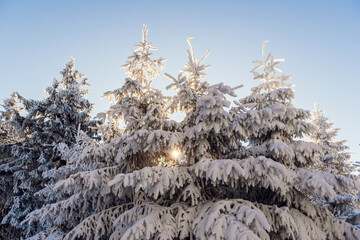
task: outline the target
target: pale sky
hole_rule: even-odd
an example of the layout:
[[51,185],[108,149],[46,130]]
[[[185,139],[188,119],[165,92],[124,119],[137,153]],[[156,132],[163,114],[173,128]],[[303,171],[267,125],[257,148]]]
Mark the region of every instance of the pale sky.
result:
[[[213,83],[221,82],[234,86],[241,84],[245,87],[237,91],[239,98],[250,94],[250,88],[258,84],[252,77],[249,71],[255,66],[251,61],[261,59],[261,45],[263,40],[269,40],[268,48],[275,56],[287,59],[281,66],[285,73],[293,76],[291,82],[296,84],[294,106],[311,110],[315,101],[321,108],[326,110],[326,115],[334,122],[336,127],[341,128],[338,140],[347,139],[353,155],[353,160],[360,161],[360,81],[358,73],[360,66],[360,0],[278,1],[113,1],[10,1],[0,0],[0,99],[8,97],[15,90],[27,98],[40,99],[44,96],[43,89],[50,86],[53,78],[60,78],[59,72],[72,55],[76,61],[76,68],[87,76],[91,85],[88,97],[95,106],[93,115],[110,107],[106,100],[100,98],[105,91],[113,90],[122,86],[125,76],[124,70],[119,68],[132,53],[134,44],[141,40],[141,30],[143,23],[148,24],[149,30],[148,38],[158,49],[154,56],[168,58],[163,71],[175,76],[187,60],[185,52],[187,48],[186,37],[194,34],[195,52],[200,59],[208,48],[211,52],[205,63],[211,64],[206,81]],[[164,90],[165,95],[173,93],[164,89],[171,81],[165,78],[154,80],[154,86]]]

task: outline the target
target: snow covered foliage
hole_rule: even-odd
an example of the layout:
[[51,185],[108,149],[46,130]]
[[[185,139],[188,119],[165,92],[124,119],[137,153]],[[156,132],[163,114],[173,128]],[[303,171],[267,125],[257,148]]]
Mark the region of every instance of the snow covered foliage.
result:
[[[21,121],[16,121],[21,118],[19,114],[24,110],[20,105],[20,101],[18,93],[14,92],[10,98],[4,99],[4,103],[0,105],[3,109],[0,116],[0,143],[3,147],[8,144],[12,144],[23,141],[24,134],[22,134],[21,128],[22,126],[20,125]],[[0,156],[0,159],[5,157],[4,156]],[[0,152],[7,154],[3,151]]]
[[[130,60],[124,66],[127,70],[128,77],[123,86],[117,90],[106,92],[105,95],[110,101],[114,100],[110,109],[105,113],[101,113],[97,116],[102,119],[103,124],[96,127],[102,131],[102,141],[97,142],[81,133],[78,136],[76,144],[70,147],[63,144],[59,146],[63,155],[68,164],[58,169],[46,172],[45,175],[60,181],[41,190],[37,194],[51,203],[32,213],[26,222],[31,225],[31,219],[46,212],[46,216],[41,218],[42,226],[67,232],[85,220],[94,221],[89,215],[106,216],[113,213],[108,210],[122,203],[128,205],[126,201],[134,197],[132,191],[128,192],[124,201],[119,199],[110,189],[107,183],[117,174],[130,172],[148,166],[172,166],[177,164],[177,159],[172,157],[171,150],[179,146],[183,135],[177,131],[179,124],[168,117],[167,105],[170,99],[163,96],[160,90],[152,88],[150,80],[160,74],[158,68],[162,68],[163,59],[152,60],[150,51],[156,49],[147,40],[147,29],[144,25],[142,39]],[[44,231],[33,237],[42,236],[50,232]],[[124,129],[120,129],[120,124],[124,125]],[[116,130],[111,129],[113,126]]]
[[[284,75],[277,75],[278,65],[282,59],[275,59],[271,54],[265,56],[265,42],[263,48],[263,59],[253,71],[255,79],[263,82],[253,89],[251,95],[236,102],[236,106],[232,108],[225,95],[235,96],[235,88],[227,86],[222,83],[211,85],[204,81],[206,65],[202,65],[203,59],[199,61],[195,58],[193,46],[189,37],[190,51],[186,51],[190,60],[177,78],[167,75],[173,82],[169,87],[175,88],[176,94],[173,98],[164,97],[160,91],[150,87],[150,80],[159,73],[157,61],[149,58],[147,30],[144,26],[143,38],[133,56],[125,66],[129,76],[121,88],[105,93],[106,97],[116,100],[108,111],[99,115],[105,124],[103,130],[109,129],[110,123],[119,129],[122,121],[124,128],[116,135],[103,133],[103,141],[97,142],[82,133],[78,134],[76,144],[68,147],[62,144],[58,147],[69,164],[48,172],[44,175],[54,176],[56,183],[36,193],[52,202],[30,213],[23,223],[28,225],[39,224],[45,228],[30,239],[240,239],[359,239],[360,231],[352,225],[335,218],[332,212],[312,202],[310,196],[318,196],[324,199],[332,200],[338,197],[340,192],[351,195],[360,191],[360,182],[355,178],[317,169],[324,151],[321,145],[304,141],[303,137],[313,131],[314,126],[306,121],[310,116],[309,111],[298,109],[290,103],[294,96],[293,86],[285,82],[291,77]],[[179,123],[169,119],[168,111],[182,111],[186,117]],[[171,152],[175,150],[180,151],[182,162]],[[256,72],[262,68],[263,73]]]
[[139,81],[141,85],[149,85],[149,80],[157,77],[160,73],[159,69],[161,69],[164,67],[163,63],[167,59],[159,58],[154,60],[149,57],[154,54],[151,52],[157,49],[147,40],[148,28],[144,23],[142,31],[142,41],[135,45],[133,45],[137,48],[134,52],[133,55],[128,57],[129,60],[121,67],[126,68],[129,78]]
[[[325,150],[325,154],[322,159],[323,164],[319,168],[326,171],[343,175],[348,176],[354,169],[350,161],[350,153],[346,152],[349,148],[345,144],[347,140],[335,141],[339,128],[333,128],[333,123],[325,116],[324,111],[319,109],[315,103],[311,121],[315,127],[315,131],[311,134],[311,139],[322,146]],[[340,192],[333,200],[319,198],[319,196],[315,196],[314,200],[318,204],[327,207],[337,217],[355,225],[360,225],[360,194],[355,192],[353,195]]]
[[[78,127],[86,132],[93,123],[90,119],[90,112],[93,106],[83,97],[86,93],[87,79],[74,68],[74,59],[71,59],[66,65],[63,71],[61,71],[62,78],[60,81],[54,80],[52,85],[45,90],[47,96],[42,100],[38,101],[24,98],[20,94],[16,93],[12,94],[11,98],[5,100],[3,106],[4,110],[1,112],[2,124],[5,128],[11,140],[0,145],[0,149],[6,149],[2,153],[0,164],[0,174],[1,190],[0,194],[5,203],[2,207],[2,224],[10,224],[15,227],[20,228],[24,228],[20,223],[28,213],[41,206],[42,202],[35,197],[34,193],[44,187],[47,181],[42,175],[44,172],[64,163],[61,159],[59,151],[56,150],[56,144],[63,143],[70,145],[74,143]],[[32,234],[33,229],[28,227],[27,235]],[[5,238],[11,238],[11,236],[2,236]]]
[[[169,107],[173,112],[178,111],[187,114],[187,118],[194,116],[188,114],[196,109],[196,105],[199,98],[208,91],[209,85],[207,82],[201,82],[200,80],[206,76],[204,70],[210,67],[210,65],[205,65],[201,64],[207,57],[210,53],[209,49],[200,61],[196,58],[194,48],[192,42],[191,43],[192,35],[186,39],[191,49],[186,51],[189,61],[185,64],[185,68],[180,70],[180,74],[178,75],[177,79],[173,77],[169,74],[165,73],[166,76],[174,82],[166,87],[168,88],[166,89],[173,88],[177,91],[177,95],[173,96],[171,104]],[[195,119],[188,119],[187,122],[188,122]]]
[[208,91],[198,99],[195,112],[197,116],[194,125],[186,129],[184,133],[185,137],[183,147],[185,153],[188,159],[190,159],[196,162],[204,157],[214,158],[212,159],[220,158],[229,153],[230,151],[238,148],[240,144],[239,140],[245,140],[245,132],[241,126],[237,127],[234,127],[232,116],[227,112],[225,108],[230,106],[230,102],[225,99],[225,93],[235,97],[234,89],[221,83],[220,84],[209,87]]
[[[296,190],[295,186],[299,184],[310,185],[307,181],[302,179],[299,174],[270,159],[259,157],[240,160],[228,159],[205,159],[191,166],[179,166],[171,168],[158,167],[148,167],[129,173],[119,173],[111,181],[108,176],[113,174],[111,169],[75,174],[68,179],[59,182],[54,190],[75,192],[71,198],[47,206],[30,214],[29,221],[35,219],[52,222],[57,225],[62,225],[61,232],[67,224],[79,223],[62,235],[61,239],[163,239],[187,239],[191,234],[197,239],[235,239],[238,235],[238,239],[273,239],[277,237],[281,239],[357,239],[358,230],[333,218],[331,213],[312,204],[306,197]],[[106,205],[109,201],[101,202],[98,210],[89,202],[82,202],[86,197],[81,192],[102,191],[102,195],[94,194],[87,198],[93,202],[102,199],[110,199],[109,187],[111,192],[117,199],[110,208]],[[95,212],[87,217],[77,213],[90,208]],[[82,222],[76,221],[81,216]]]
[[319,109],[316,103],[312,112],[312,116],[311,123],[315,126],[315,130],[311,136],[311,139],[315,142],[323,146],[326,152],[322,160],[326,169],[343,175],[348,175],[354,170],[351,166],[351,164],[349,160],[351,156],[347,150],[349,150],[349,147],[345,145],[346,140],[338,141],[336,143],[335,139],[338,133],[339,128],[333,128],[333,123],[324,115],[324,111]]
[[246,151],[245,155],[257,156],[262,155],[270,158],[290,167],[302,167],[319,163],[319,155],[323,154],[321,148],[317,144],[301,141],[303,136],[313,131],[313,126],[306,121],[310,116],[310,112],[305,110],[294,107],[291,102],[294,97],[293,85],[286,82],[292,77],[284,74],[279,75],[278,72],[282,72],[278,65],[285,59],[275,59],[271,52],[266,56],[265,49],[267,41],[263,41],[262,54],[263,60],[253,62],[259,64],[251,71],[254,76],[254,80],[258,80],[262,82],[252,89],[252,94],[235,103],[241,107],[238,115],[234,114],[249,132],[248,137],[250,142],[250,146]]
[[234,90],[242,86],[233,88],[222,83],[211,86],[206,82],[199,81],[207,75],[203,71],[211,66],[201,64],[211,52],[209,50],[200,61],[195,56],[194,46],[191,41],[192,37],[188,37],[187,41],[190,47],[186,52],[189,60],[176,79],[167,73],[166,76],[174,82],[166,88],[174,88],[177,93],[173,98],[169,108],[173,111],[179,111],[186,114],[184,119],[181,123],[181,127],[184,137],[182,149],[186,159],[192,164],[204,157],[216,158],[224,156],[232,150],[237,148],[242,145],[238,140],[245,140],[245,131],[238,123],[234,121],[232,115],[225,110],[231,105],[226,99],[225,95],[236,96]]

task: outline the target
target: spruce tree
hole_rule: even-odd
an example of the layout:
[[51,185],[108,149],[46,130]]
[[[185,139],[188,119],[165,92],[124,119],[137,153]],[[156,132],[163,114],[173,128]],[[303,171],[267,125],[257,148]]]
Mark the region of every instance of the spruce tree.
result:
[[236,96],[234,91],[243,85],[232,88],[221,83],[210,86],[206,81],[201,81],[206,75],[205,70],[211,66],[202,64],[209,54],[209,49],[202,59],[198,60],[195,55],[194,47],[191,41],[194,38],[191,36],[187,38],[190,49],[186,51],[189,61],[185,64],[185,68],[181,69],[177,79],[168,74],[165,75],[174,82],[166,88],[173,88],[178,93],[173,98],[170,108],[172,112],[179,111],[185,114],[185,118],[180,124],[184,135],[184,139],[182,145],[182,151],[191,165],[206,156],[210,158],[216,158],[224,156],[233,150],[238,148],[241,144],[238,140],[245,140],[245,131],[240,125],[233,121],[233,117],[224,109],[230,107],[230,102],[226,100],[225,95]]
[[[80,141],[73,147],[61,146],[63,154],[67,155],[68,161],[72,163],[57,170],[56,174],[61,174],[60,181],[51,189],[43,189],[40,193],[47,198],[54,190],[57,195],[58,201],[30,214],[28,221],[48,211],[46,218],[51,224],[47,230],[36,235],[35,239],[51,234],[56,235],[63,232],[62,237],[67,238],[77,236],[77,234],[95,234],[96,238],[107,236],[111,230],[110,222],[100,225],[106,228],[92,229],[89,233],[76,231],[95,219],[102,218],[128,208],[132,205],[129,201],[142,201],[143,194],[130,190],[124,195],[124,199],[117,196],[106,183],[119,173],[131,173],[135,170],[158,165],[169,166],[176,164],[176,160],[172,155],[171,150],[179,144],[181,137],[177,130],[179,124],[169,118],[166,108],[170,99],[163,96],[160,90],[151,87],[151,80],[158,76],[165,60],[161,58],[151,59],[152,51],[156,49],[147,39],[148,28],[144,25],[142,33],[142,41],[136,45],[137,49],[122,68],[126,68],[128,77],[122,87],[113,91],[108,91],[104,95],[113,104],[107,112],[98,114],[104,124],[96,127],[102,131],[102,141],[97,143],[90,139],[83,139],[79,136]],[[75,180],[84,181],[84,188],[72,189],[71,185],[64,187],[63,183]],[[119,129],[122,124],[125,129]],[[46,226],[46,221],[41,222]],[[100,231],[96,234],[93,230]]]
[[[142,32],[142,41],[135,45],[136,49],[127,62],[121,67],[126,69],[127,77],[122,87],[113,91],[107,92],[103,95],[110,100],[114,99],[113,106],[105,113],[110,122],[115,122],[117,127],[122,121],[126,127],[122,132],[122,136],[117,139],[116,147],[123,149],[116,155],[116,161],[122,165],[125,172],[132,171],[147,166],[158,165],[158,159],[163,159],[169,155],[164,148],[172,148],[177,142],[175,137],[178,124],[174,121],[169,119],[166,108],[170,99],[165,97],[160,90],[151,87],[151,80],[160,75],[160,69],[164,68],[163,63],[166,59],[161,58],[155,59],[151,59],[152,51],[157,49],[147,39],[148,28],[144,24]],[[163,164],[172,164],[163,162]]]
[[[317,194],[322,197],[331,199],[339,192],[360,191],[359,183],[349,177],[313,169],[323,152],[320,145],[299,140],[313,128],[307,121],[310,111],[295,108],[291,103],[293,92],[292,86],[285,82],[290,78],[285,75],[277,75],[279,61],[270,54],[266,57],[264,46],[263,51],[264,58],[253,72],[256,80],[262,80],[262,84],[254,88],[251,95],[240,100],[235,107],[229,110],[226,95],[235,95],[234,89],[221,83],[212,86],[200,80],[200,73],[205,68],[195,58],[193,49],[189,52],[190,60],[188,66],[193,75],[179,75],[177,79],[167,75],[175,82],[168,87],[174,87],[177,93],[169,104],[162,104],[165,98],[148,90],[147,81],[128,79],[123,87],[106,95],[117,97],[116,102],[106,114],[107,118],[125,119],[125,128],[121,136],[95,146],[91,141],[79,142],[77,149],[63,148],[75,164],[90,161],[89,169],[75,173],[57,182],[53,189],[59,200],[29,214],[25,222],[49,223],[47,229],[35,235],[33,239],[154,239],[357,239],[360,231],[351,225],[335,219],[332,213],[312,203],[308,197]],[[185,119],[178,124],[168,119],[165,114],[167,109],[178,109],[186,113]],[[172,149],[177,149],[184,158],[184,164],[170,154]],[[133,94],[125,94],[124,89],[132,89]],[[242,146],[242,142],[249,142],[249,147]],[[263,73],[255,72],[263,67]],[[142,89],[147,91],[143,96]]]
[[[346,140],[334,141],[338,134],[339,128],[334,128],[334,123],[330,121],[328,117],[325,116],[325,110],[320,110],[316,104],[314,104],[314,109],[312,112],[312,116],[311,123],[315,126],[315,130],[311,135],[311,139],[315,142],[321,145],[324,149],[325,153],[322,159],[322,164],[318,167],[323,170],[347,176],[352,173],[356,168],[351,164],[350,159],[349,147],[345,145]],[[353,195],[344,193],[340,193],[331,201],[328,199],[320,199],[315,196],[314,201],[318,204],[330,210],[336,217],[356,225],[360,225],[360,193]]]
[[[0,113],[7,131],[8,137],[12,138],[10,143],[0,145],[0,148],[6,149],[5,154],[0,162],[1,182],[1,195],[6,204],[3,210],[4,215],[1,224],[9,224],[16,228],[20,228],[20,232],[26,227],[20,224],[28,213],[42,206],[43,202],[37,198],[34,194],[45,186],[48,181],[42,174],[49,170],[65,163],[60,156],[60,152],[56,150],[56,145],[60,143],[65,143],[69,145],[74,144],[78,127],[84,131],[88,131],[90,126],[95,124],[90,119],[90,112],[93,106],[83,96],[88,93],[84,87],[88,86],[87,79],[75,69],[74,59],[71,59],[66,65],[64,70],[60,72],[63,78],[60,81],[54,80],[52,85],[45,90],[47,96],[42,100],[31,100],[25,98],[18,93],[14,93],[10,98],[5,100],[3,106],[4,110]],[[22,231],[21,235],[30,235],[34,233],[36,226],[28,228],[26,232]],[[2,236],[6,238],[11,238],[11,236]],[[3,228],[7,225],[1,225]]]
[[[285,59],[275,59],[271,53],[265,55],[265,48],[267,41],[264,41],[262,49],[262,60],[253,62],[259,64],[251,71],[254,75],[254,79],[262,82],[252,89],[252,94],[237,102],[239,115],[238,119],[248,131],[248,137],[249,145],[245,150],[237,152],[233,155],[240,157],[251,157],[264,158],[285,168],[295,174],[295,183],[285,198],[274,195],[256,196],[256,201],[279,206],[284,205],[288,207],[290,211],[300,211],[303,221],[313,221],[315,225],[319,218],[323,225],[319,225],[320,235],[309,237],[314,239],[327,238],[350,239],[357,236],[359,230],[348,227],[352,233],[348,234],[346,229],[340,234],[323,227],[326,222],[331,221],[332,214],[326,210],[319,208],[312,203],[307,196],[313,193],[327,200],[335,200],[340,192],[356,193],[359,186],[359,180],[354,175],[347,178],[341,175],[332,174],[328,172],[315,170],[314,167],[319,168],[322,164],[321,160],[326,151],[322,145],[304,141],[303,137],[314,133],[316,127],[307,121],[310,117],[310,111],[297,108],[291,103],[294,96],[293,84],[286,83],[291,77],[284,74],[278,74],[281,70],[278,65]],[[300,239],[308,237],[313,233],[308,232],[300,235],[294,239]],[[352,183],[346,187],[346,183]]]
[[311,135],[311,139],[315,142],[321,145],[325,149],[325,154],[322,160],[325,170],[332,171],[343,175],[347,175],[351,173],[354,169],[351,165],[350,161],[351,155],[347,150],[349,150],[349,147],[345,145],[346,140],[338,141],[334,141],[338,134],[339,128],[333,128],[334,123],[329,120],[324,114],[324,111],[319,109],[315,103],[312,113],[312,117],[311,122],[315,127],[315,131]]

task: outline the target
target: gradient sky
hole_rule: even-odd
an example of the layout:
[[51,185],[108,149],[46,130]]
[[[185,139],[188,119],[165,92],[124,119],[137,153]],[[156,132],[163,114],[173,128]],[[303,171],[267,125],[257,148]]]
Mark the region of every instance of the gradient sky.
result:
[[[154,55],[168,58],[163,72],[176,76],[187,60],[185,52],[187,48],[186,37],[194,34],[195,52],[200,59],[208,48],[211,52],[205,63],[213,65],[208,71],[207,81],[211,83],[223,82],[233,86],[243,84],[244,88],[237,91],[240,98],[250,94],[250,88],[258,84],[252,77],[249,71],[254,67],[252,60],[261,59],[261,45],[263,40],[269,40],[268,49],[277,57],[285,58],[286,62],[281,64],[284,72],[293,76],[291,82],[295,84],[295,106],[311,110],[315,101],[321,108],[326,110],[326,114],[340,129],[338,140],[347,139],[353,155],[353,160],[360,161],[360,81],[358,72],[360,68],[360,0],[280,1],[112,1],[33,1],[0,0],[0,98],[5,99],[15,90],[27,98],[40,99],[44,96],[43,89],[50,86],[53,78],[60,78],[59,71],[63,69],[65,63],[72,55],[76,61],[76,68],[87,76],[91,85],[88,97],[95,106],[93,115],[110,107],[105,99],[99,99],[105,91],[113,90],[122,86],[125,76],[125,71],[119,68],[132,53],[134,44],[141,40],[141,28],[144,23],[148,24],[149,30],[148,39],[159,49]],[[165,78],[154,80],[153,86],[163,89],[165,94],[172,94],[164,89],[171,81]]]

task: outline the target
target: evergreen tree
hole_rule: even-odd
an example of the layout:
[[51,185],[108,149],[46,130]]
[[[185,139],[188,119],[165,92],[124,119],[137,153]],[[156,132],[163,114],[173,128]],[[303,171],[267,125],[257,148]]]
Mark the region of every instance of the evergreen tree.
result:
[[[350,163],[350,153],[346,152],[349,148],[348,146],[344,145],[347,140],[335,141],[339,130],[339,128],[333,128],[334,123],[329,120],[324,114],[324,110],[320,110],[315,103],[311,121],[315,127],[315,131],[311,135],[311,139],[322,146],[325,150],[325,154],[322,159],[322,164],[318,167],[323,170],[336,173],[347,176],[356,168]],[[314,199],[316,203],[329,209],[337,217],[355,225],[360,225],[360,211],[359,207],[360,197],[360,193],[356,195],[341,193],[331,201],[327,199],[318,199],[316,196]]]
[[[277,72],[282,72],[278,65],[285,59],[275,59],[271,53],[265,55],[265,48],[267,41],[263,42],[262,54],[263,60],[253,62],[259,64],[251,71],[254,75],[254,79],[262,81],[262,83],[252,89],[252,94],[236,102],[239,107],[232,110],[235,112],[245,113],[238,116],[239,120],[249,132],[248,136],[249,146],[244,150],[233,154],[239,156],[265,157],[283,165],[284,166],[295,171],[298,176],[298,182],[291,191],[286,204],[290,207],[298,210],[308,217],[310,213],[305,210],[302,204],[311,205],[306,195],[313,191],[328,201],[333,201],[339,198],[339,194],[343,189],[332,186],[333,193],[324,191],[324,184],[332,178],[336,179],[338,185],[343,181],[353,181],[354,186],[359,184],[359,181],[354,175],[347,179],[340,175],[331,175],[326,172],[313,170],[313,166],[319,167],[323,165],[320,160],[327,150],[322,144],[305,142],[302,139],[305,135],[314,134],[316,126],[305,121],[310,118],[310,112],[305,110],[299,109],[293,106],[291,102],[294,96],[293,85],[286,82],[292,77],[283,74],[278,76]],[[357,193],[356,187],[350,187],[347,193]],[[329,236],[335,237],[331,232]],[[257,71],[262,68],[262,73]],[[258,196],[257,201],[262,198]],[[329,212],[325,213],[331,216]]]
[[[89,161],[92,169],[80,171],[58,181],[53,189],[59,200],[29,214],[25,222],[49,223],[49,227],[31,239],[212,239],[357,239],[360,231],[351,225],[335,219],[330,212],[312,203],[308,197],[317,194],[322,197],[331,199],[339,192],[359,191],[360,184],[349,177],[312,169],[323,149],[319,145],[297,140],[312,130],[312,125],[306,122],[310,112],[293,107],[291,103],[293,92],[291,86],[285,82],[289,77],[275,75],[279,61],[270,54],[266,57],[263,49],[264,59],[254,71],[255,78],[264,82],[254,89],[251,96],[242,99],[237,106],[229,111],[225,94],[234,95],[234,89],[221,83],[213,86],[200,82],[199,74],[193,74],[200,84],[192,84],[191,75],[180,76],[176,79],[168,75],[174,82],[170,87],[175,87],[177,94],[169,104],[161,104],[164,99],[150,92],[142,95],[141,89],[148,89],[146,81],[127,80],[123,88],[112,92],[111,96],[117,96],[116,102],[107,113],[107,117],[123,118],[126,122],[124,131],[121,136],[95,146],[89,141],[79,142],[77,149],[63,148],[65,154],[76,160],[73,164]],[[185,119],[178,125],[159,113],[166,113],[167,108],[180,110],[186,113]],[[189,70],[200,73],[204,68],[195,59],[193,48],[188,54],[190,58]],[[170,150],[175,148],[181,152],[187,164],[181,164],[171,160]],[[131,89],[139,94],[126,95],[123,89]],[[251,144],[245,148],[241,144],[242,140],[246,140]],[[262,74],[255,72],[261,67],[265,68]],[[158,109],[152,113],[154,117],[148,112],[153,109]]]
[[[252,94],[242,99],[236,105],[242,105],[246,109],[239,111],[247,113],[244,115],[240,115],[241,120],[249,131],[248,139],[250,144],[245,153],[251,156],[263,156],[268,157],[280,163],[290,167],[303,167],[318,163],[318,155],[322,153],[322,149],[316,144],[294,139],[302,139],[304,135],[313,131],[313,126],[306,121],[310,115],[309,111],[294,107],[291,103],[294,96],[293,84],[286,83],[292,76],[276,74],[281,71],[278,65],[285,59],[275,59],[270,52],[266,57],[265,48],[267,41],[264,41],[262,49],[263,60],[253,62],[259,65],[251,71],[254,75],[254,80],[258,80],[262,82],[252,89]],[[257,72],[258,69],[263,69],[261,73]]]
[[[45,212],[50,213],[45,217],[49,220],[42,223],[46,225],[49,221],[51,226],[44,232],[40,232],[35,238],[50,234],[66,233],[67,237],[79,234],[75,230],[87,223],[85,217],[101,217],[103,212],[113,214],[108,210],[118,206],[124,209],[131,206],[124,200],[139,198],[138,193],[129,190],[124,199],[120,198],[112,192],[107,184],[114,176],[120,173],[134,172],[134,170],[157,165],[168,166],[176,164],[176,159],[172,157],[171,150],[178,145],[181,137],[177,130],[179,124],[169,119],[166,107],[169,101],[159,90],[152,88],[150,80],[158,76],[165,60],[161,58],[154,60],[150,58],[155,47],[147,40],[148,28],[144,24],[142,41],[136,45],[137,48],[134,53],[122,67],[126,68],[128,77],[122,87],[104,94],[110,101],[114,100],[110,109],[105,113],[97,114],[104,124],[96,127],[102,131],[102,141],[97,143],[89,139],[83,139],[80,134],[78,143],[73,147],[61,146],[63,153],[71,164],[47,173],[47,175],[58,175],[60,180],[52,189],[46,188],[38,193],[47,198],[55,191],[58,201],[32,213],[29,219]],[[92,182],[90,188],[85,187],[80,189],[63,188],[62,183],[76,179],[84,179],[87,183]],[[108,230],[99,229],[101,234],[107,236]],[[124,125],[125,129],[120,129],[120,124]],[[62,212],[61,217],[55,216]],[[54,223],[53,217],[58,218]]]
[[[19,131],[18,131],[21,127],[8,121],[10,116],[1,115],[0,126],[0,165],[3,161],[11,156],[12,145],[20,142],[23,140]],[[2,220],[6,215],[12,203],[11,201],[12,193],[10,187],[13,184],[11,175],[11,171],[1,171],[0,180],[1,181],[0,188],[0,194],[2,201],[0,201],[0,219]],[[0,238],[7,238],[12,239],[19,238],[20,234],[18,230],[13,226],[10,223],[0,225]],[[20,110],[18,100],[15,93],[13,93],[11,98],[5,99],[2,106],[5,111],[11,112],[15,112]]]
[[167,88],[174,88],[177,93],[173,98],[170,108],[172,112],[179,111],[185,114],[185,118],[181,123],[181,128],[184,134],[184,138],[182,146],[182,150],[186,158],[193,164],[204,157],[214,158],[218,158],[225,155],[232,150],[237,149],[241,144],[238,140],[245,140],[245,131],[240,125],[233,121],[233,117],[224,109],[230,106],[230,102],[226,100],[225,95],[236,96],[234,90],[242,86],[233,88],[226,86],[222,83],[211,86],[205,81],[200,80],[206,76],[204,71],[211,66],[201,64],[211,52],[207,51],[204,57],[199,61],[195,56],[194,46],[191,42],[192,36],[186,38],[191,50],[186,51],[189,61],[185,64],[185,68],[181,69],[177,79],[168,74],[165,75],[173,81]]
[[[9,224],[17,228],[24,228],[20,223],[28,213],[42,206],[43,202],[35,197],[34,193],[44,187],[48,180],[43,178],[42,174],[47,171],[59,165],[66,164],[61,160],[59,151],[54,147],[59,143],[74,144],[78,126],[84,131],[88,131],[90,126],[95,124],[90,119],[90,112],[93,106],[83,97],[88,91],[84,89],[87,85],[87,79],[74,68],[74,59],[71,59],[66,65],[65,69],[60,72],[62,76],[61,81],[54,80],[52,85],[45,90],[47,95],[44,99],[39,101],[26,99],[16,92],[10,98],[5,100],[3,105],[4,111],[1,112],[1,116],[4,121],[3,123],[7,130],[7,138],[13,138],[9,143],[0,145],[0,148],[6,149],[0,163],[0,168],[1,196],[6,203],[3,210],[2,224]],[[28,229],[25,235],[33,234],[36,227]],[[11,238],[11,236],[2,236],[5,238]]]
[[[163,62],[167,59],[159,58],[154,60],[150,58],[153,53],[150,51],[157,50],[147,39],[148,28],[144,24],[142,32],[142,41],[135,46],[137,48],[127,62],[122,67],[126,69],[127,77],[122,87],[113,91],[107,92],[103,95],[110,100],[114,99],[115,101],[111,107],[106,113],[109,122],[115,122],[114,126],[118,126],[122,121],[125,125],[125,129],[122,132],[122,136],[116,139],[116,148],[121,148],[115,160],[123,165],[124,172],[132,171],[147,166],[157,165],[159,160],[170,154],[163,147],[171,149],[177,142],[175,138],[178,126],[177,122],[169,119],[166,108],[170,99],[165,97],[160,90],[151,87],[151,80],[160,75],[159,69],[163,69]],[[163,162],[163,164],[172,164]]]
[[319,109],[316,103],[312,112],[312,118],[311,123],[315,126],[315,130],[311,137],[313,141],[323,146],[325,150],[325,154],[322,160],[325,171],[326,170],[332,171],[343,175],[347,175],[351,173],[354,169],[349,161],[351,157],[350,153],[346,152],[350,148],[344,144],[346,143],[346,140],[338,141],[334,141],[338,133],[339,128],[333,128],[333,123],[324,115],[324,111]]

